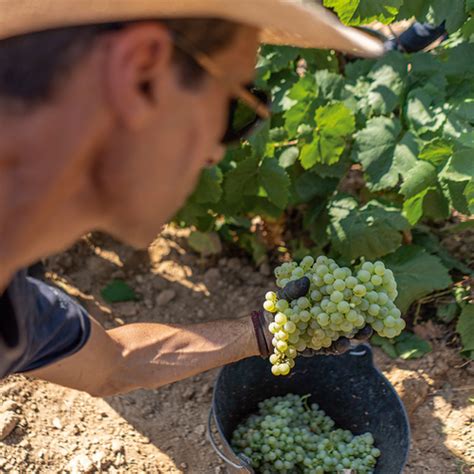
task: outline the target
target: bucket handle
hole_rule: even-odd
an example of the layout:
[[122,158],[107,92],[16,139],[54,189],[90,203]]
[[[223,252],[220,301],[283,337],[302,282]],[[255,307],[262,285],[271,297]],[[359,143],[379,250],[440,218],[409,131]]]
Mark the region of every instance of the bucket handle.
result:
[[237,469],[245,469],[245,466],[236,463],[229,459],[221,449],[217,445],[212,433],[211,426],[214,413],[212,406],[209,412],[207,432],[208,438],[216,454],[224,461],[228,464]]

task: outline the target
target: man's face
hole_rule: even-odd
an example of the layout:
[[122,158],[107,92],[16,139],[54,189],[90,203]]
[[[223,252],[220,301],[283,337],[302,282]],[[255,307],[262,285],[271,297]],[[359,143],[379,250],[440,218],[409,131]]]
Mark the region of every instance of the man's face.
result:
[[[145,119],[135,127],[117,125],[106,146],[104,163],[99,166],[99,182],[104,211],[107,216],[105,230],[131,245],[142,247],[150,243],[160,230],[162,225],[173,216],[193,190],[203,168],[217,162],[222,158],[225,151],[220,142],[228,122],[228,109],[231,93],[225,83],[206,73],[199,87],[188,89],[179,82],[179,69],[169,61],[166,67],[160,68],[156,76],[152,78],[153,88],[150,110]],[[258,31],[248,27],[241,27],[228,47],[211,56],[230,82],[246,85],[253,79],[258,40]]]

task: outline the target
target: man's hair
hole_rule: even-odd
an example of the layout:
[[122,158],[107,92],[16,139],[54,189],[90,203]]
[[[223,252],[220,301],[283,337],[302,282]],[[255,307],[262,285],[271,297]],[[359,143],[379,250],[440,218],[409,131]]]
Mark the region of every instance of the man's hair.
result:
[[[103,33],[119,30],[136,21],[60,28],[28,34],[0,41],[0,98],[31,105],[45,101],[51,97],[57,85],[90,50],[94,42]],[[219,19],[165,19],[156,21],[166,25],[171,31],[184,37],[198,49],[208,55],[228,46],[234,37],[239,25],[235,23]],[[190,56],[175,48],[173,59],[179,69],[180,82],[185,86],[190,88],[198,86],[204,73]]]

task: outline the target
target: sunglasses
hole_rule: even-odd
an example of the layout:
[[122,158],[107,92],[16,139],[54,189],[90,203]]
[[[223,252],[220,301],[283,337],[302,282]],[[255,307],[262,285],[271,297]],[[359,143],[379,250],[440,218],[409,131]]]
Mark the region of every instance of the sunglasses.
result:
[[200,51],[195,47],[185,38],[172,31],[175,46],[192,59],[206,73],[224,83],[229,90],[232,98],[229,102],[228,121],[226,130],[221,140],[222,144],[227,146],[237,143],[253,134],[265,121],[271,117],[271,99],[270,95],[251,84],[245,86],[231,81],[226,76],[222,69],[206,54]]

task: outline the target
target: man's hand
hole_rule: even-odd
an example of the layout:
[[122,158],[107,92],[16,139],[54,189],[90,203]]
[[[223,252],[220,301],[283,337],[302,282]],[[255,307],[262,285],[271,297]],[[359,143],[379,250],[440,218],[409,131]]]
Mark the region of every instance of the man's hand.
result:
[[[357,332],[351,340],[345,337],[339,337],[329,348],[318,350],[308,349],[298,354],[305,357],[309,357],[317,354],[336,355],[344,353],[351,349],[353,340],[359,343],[367,341],[371,336],[373,331],[370,325],[366,325]],[[310,281],[307,277],[303,277],[297,280],[291,281],[282,289],[277,292],[278,298],[287,300],[289,302],[303,296],[306,296],[310,287]],[[269,324],[274,321],[274,316],[271,312],[263,311],[263,317],[265,326],[264,330],[267,346],[272,348],[272,340],[274,336],[268,329]]]

